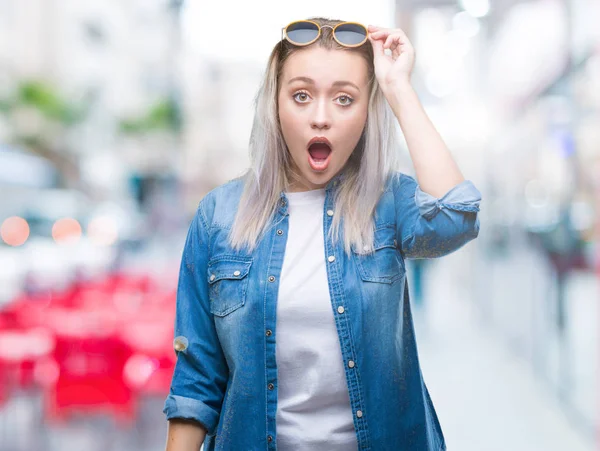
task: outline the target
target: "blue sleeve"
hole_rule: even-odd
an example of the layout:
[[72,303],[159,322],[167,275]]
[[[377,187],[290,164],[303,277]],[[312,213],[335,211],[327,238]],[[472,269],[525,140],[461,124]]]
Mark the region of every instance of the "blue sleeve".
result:
[[406,258],[435,258],[450,254],[478,236],[480,227],[478,215],[482,195],[471,181],[465,180],[451,189],[442,198],[437,198],[421,190],[415,178],[401,172],[394,186],[396,209],[397,239]]
[[213,435],[216,431],[229,374],[228,367],[217,334],[213,318],[209,307],[207,273],[208,249],[208,236],[206,223],[200,205],[188,231],[181,261],[177,290],[174,346],[177,357],[168,397],[165,402],[163,411],[168,419],[175,418],[193,419],[201,423],[209,435]]

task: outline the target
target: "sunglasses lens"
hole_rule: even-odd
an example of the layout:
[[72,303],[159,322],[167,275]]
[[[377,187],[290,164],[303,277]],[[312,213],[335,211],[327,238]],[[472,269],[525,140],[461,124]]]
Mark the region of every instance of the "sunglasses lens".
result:
[[367,30],[362,26],[358,24],[343,24],[338,26],[335,30],[335,36],[340,43],[347,45],[356,45],[360,44],[366,40]]
[[286,30],[286,34],[289,40],[295,43],[300,44],[305,44],[310,42],[314,40],[318,35],[319,31],[318,27],[314,24],[310,22],[297,22],[288,26]]

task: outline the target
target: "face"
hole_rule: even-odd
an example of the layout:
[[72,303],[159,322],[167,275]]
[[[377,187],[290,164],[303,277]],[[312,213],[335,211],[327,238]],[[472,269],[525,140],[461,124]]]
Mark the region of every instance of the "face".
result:
[[359,141],[366,122],[369,96],[368,87],[368,67],[363,57],[355,52],[339,50],[327,50],[317,46],[310,46],[291,55],[286,62],[283,68],[278,96],[279,118],[284,139],[289,150],[293,162],[290,191],[304,191],[322,188],[342,169]]

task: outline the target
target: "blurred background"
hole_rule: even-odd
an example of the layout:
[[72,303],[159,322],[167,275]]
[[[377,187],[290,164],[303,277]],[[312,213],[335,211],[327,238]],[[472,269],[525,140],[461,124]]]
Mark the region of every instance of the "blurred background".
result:
[[[449,451],[592,450],[600,448],[598,378],[600,301],[600,51],[600,2],[591,0],[435,0],[305,1],[294,4],[265,0],[232,3],[173,0],[0,0],[0,449],[4,451],[164,450],[166,425],[162,408],[169,386],[175,356],[172,348],[175,289],[185,234],[199,201],[209,190],[240,174],[248,164],[247,145],[253,115],[252,102],[269,54],[287,23],[314,15],[405,29],[418,54],[412,84],[464,173],[483,192],[480,238],[441,260],[409,260],[408,273],[423,373],[441,420]],[[406,146],[402,146],[404,172],[415,175]]]

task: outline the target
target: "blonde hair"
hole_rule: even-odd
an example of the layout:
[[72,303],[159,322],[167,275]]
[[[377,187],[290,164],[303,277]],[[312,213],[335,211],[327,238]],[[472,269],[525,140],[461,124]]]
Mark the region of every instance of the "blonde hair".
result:
[[[332,28],[323,28],[319,39],[310,46],[317,45],[323,48],[354,52],[363,56],[367,63],[370,89],[367,120],[362,136],[344,167],[334,201],[335,207],[330,237],[334,243],[338,240],[342,223],[345,252],[350,254],[352,244],[362,250],[365,246],[372,248],[374,231],[373,214],[388,178],[398,167],[400,150],[397,139],[395,118],[378,84],[374,74],[372,44],[368,41],[359,47],[347,48],[338,45],[331,36]],[[239,205],[229,237],[230,245],[237,250],[244,248],[252,251],[266,230],[277,208],[281,193],[289,189],[292,163],[279,123],[277,102],[281,76],[285,62],[294,53],[301,49],[284,40],[274,47],[270,55],[262,83],[255,99],[255,114],[249,143],[250,167],[243,177],[244,187]],[[321,25],[333,26],[342,21],[320,18],[310,18]]]

